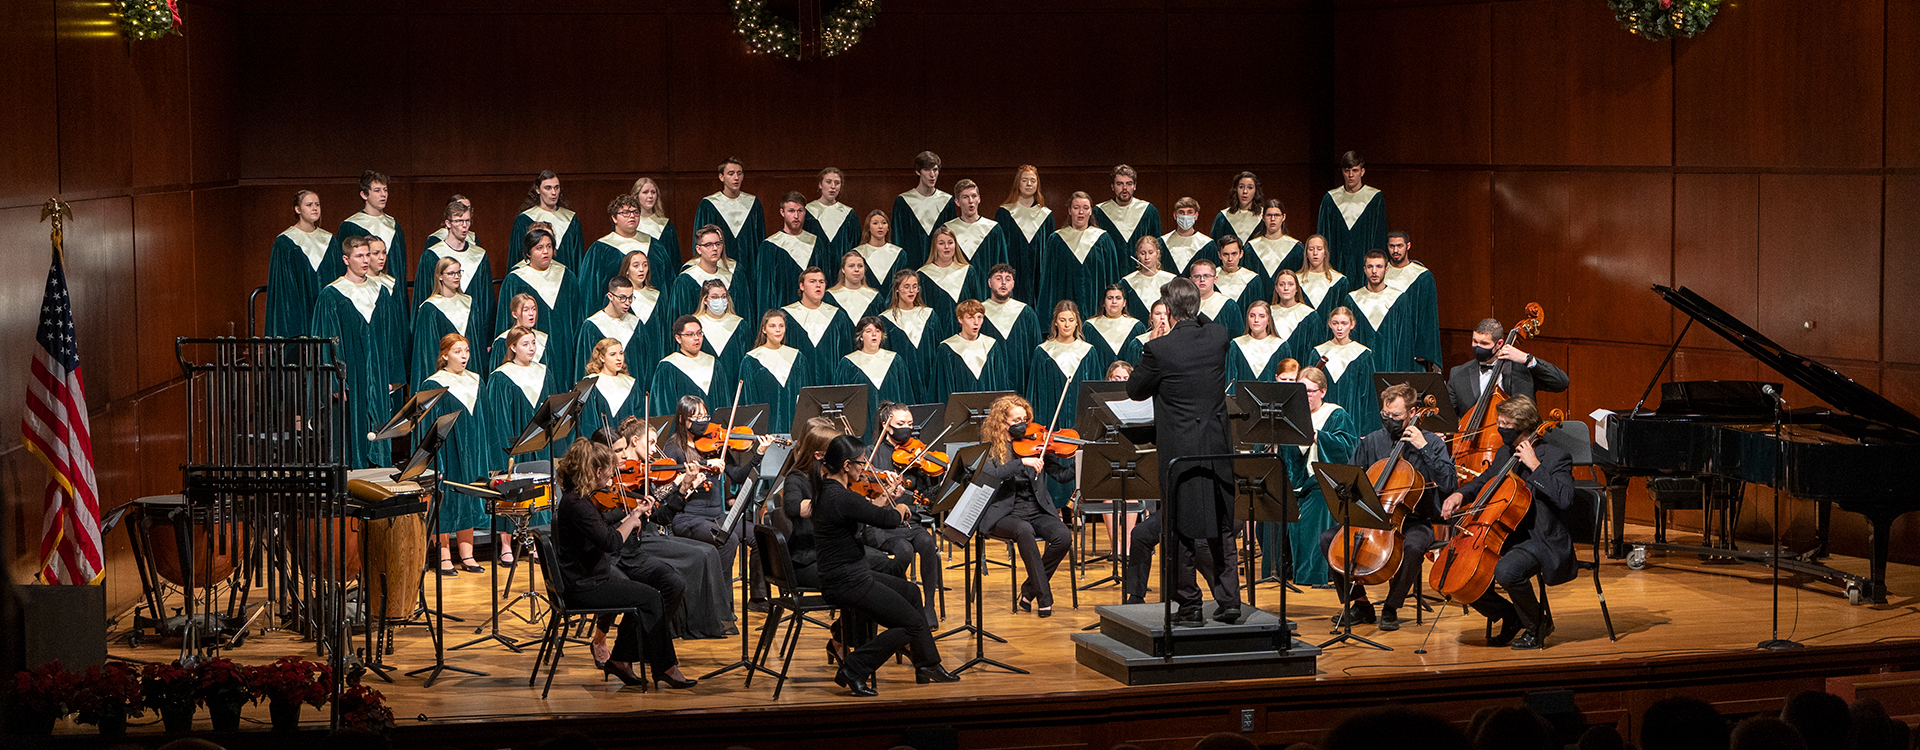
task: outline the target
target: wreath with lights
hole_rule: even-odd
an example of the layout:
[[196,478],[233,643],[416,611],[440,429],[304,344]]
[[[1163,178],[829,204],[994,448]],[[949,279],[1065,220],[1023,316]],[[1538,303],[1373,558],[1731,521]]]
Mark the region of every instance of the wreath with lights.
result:
[[[736,32],[746,41],[751,51],[794,60],[802,59],[801,31],[794,20],[769,11],[765,0],[733,0],[732,13]],[[819,57],[831,57],[845,52],[860,41],[863,29],[874,24],[879,8],[879,0],[842,0],[822,14],[817,48]]]
[[127,37],[137,40],[152,40],[173,34],[179,34],[182,24],[177,5],[178,0],[114,0],[119,10],[116,14]]
[[1618,22],[1630,33],[1655,41],[1674,37],[1691,38],[1707,28],[1717,15],[1721,0],[1607,0]]

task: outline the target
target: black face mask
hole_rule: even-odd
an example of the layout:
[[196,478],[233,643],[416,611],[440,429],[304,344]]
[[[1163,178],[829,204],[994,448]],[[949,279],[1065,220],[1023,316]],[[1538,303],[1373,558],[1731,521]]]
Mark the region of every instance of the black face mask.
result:
[[1478,346],[1473,346],[1472,349],[1475,360],[1483,364],[1491,362],[1494,357],[1494,349]]
[[703,435],[709,428],[711,424],[710,420],[692,420],[689,425],[689,429],[690,433],[697,437]]
[[1502,440],[1503,445],[1511,446],[1516,444],[1517,440],[1521,437],[1522,432],[1519,428],[1507,427],[1500,427],[1496,429]]
[[1030,423],[1026,421],[1010,423],[1008,427],[1008,433],[1011,438],[1016,440],[1025,438]]
[[912,438],[913,431],[911,426],[902,426],[900,427],[891,427],[889,438],[895,445],[903,445],[909,442]]

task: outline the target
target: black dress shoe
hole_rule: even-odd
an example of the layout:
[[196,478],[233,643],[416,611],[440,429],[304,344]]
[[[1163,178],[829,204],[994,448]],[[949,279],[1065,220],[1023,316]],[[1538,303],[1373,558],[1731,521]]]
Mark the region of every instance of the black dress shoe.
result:
[[445,577],[456,577],[460,574],[458,568],[448,567],[441,567],[437,569],[438,575]]
[[1235,624],[1239,622],[1241,614],[1239,608],[1218,609],[1212,618],[1216,621],[1227,624]]
[[1343,627],[1349,625],[1372,624],[1377,621],[1375,609],[1371,603],[1363,601],[1348,605],[1341,614],[1331,619],[1335,627]]
[[1017,604],[1018,609],[1022,612],[1029,612],[1033,610],[1033,601],[1024,597],[1019,597]]
[[601,667],[604,673],[618,678],[626,686],[632,687],[644,685],[645,681],[636,676],[629,666],[621,666],[611,662],[606,662]]
[[1397,631],[1402,626],[1396,612],[1388,610],[1382,612],[1377,624],[1377,628],[1382,631]]
[[1488,638],[1487,645],[1494,647],[1507,646],[1515,640],[1515,636],[1522,630],[1523,626],[1517,617],[1507,617],[1502,620],[1498,632]]
[[1203,627],[1207,621],[1200,610],[1196,608],[1191,610],[1183,610],[1176,612],[1172,620],[1173,627]]
[[848,667],[843,663],[834,678],[836,684],[848,688],[851,695],[861,697],[874,697],[879,695],[878,691],[871,685],[872,678],[858,676],[849,671]]
[[1511,642],[1510,648],[1514,650],[1533,650],[1543,648],[1545,644],[1545,635],[1534,629],[1527,629]]
[[946,670],[940,664],[929,667],[916,667],[915,672],[915,680],[917,684],[940,683],[951,683],[960,681],[960,676]]
[[467,572],[484,572],[486,569],[478,565],[472,556],[462,559],[458,568]]

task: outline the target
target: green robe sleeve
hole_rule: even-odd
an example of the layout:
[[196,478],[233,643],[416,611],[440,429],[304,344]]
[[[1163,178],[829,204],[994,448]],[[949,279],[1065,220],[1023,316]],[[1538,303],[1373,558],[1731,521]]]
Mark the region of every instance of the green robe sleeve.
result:
[[297,337],[307,335],[311,326],[315,303],[321,284],[318,274],[303,251],[289,238],[280,236],[273,243],[269,262],[267,311],[263,334],[270,337]]

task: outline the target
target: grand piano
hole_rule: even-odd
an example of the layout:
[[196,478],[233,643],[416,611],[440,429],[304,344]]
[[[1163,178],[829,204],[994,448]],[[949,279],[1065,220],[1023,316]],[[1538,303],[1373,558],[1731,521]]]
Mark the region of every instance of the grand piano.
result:
[[[1870,574],[1865,578],[1819,564],[1807,555],[1781,555],[1780,568],[1843,586],[1852,602],[1886,602],[1885,576],[1891,526],[1901,515],[1920,508],[1920,501],[1894,472],[1920,463],[1920,418],[1816,360],[1790,352],[1689,289],[1655,285],[1653,290],[1690,318],[1673,349],[1696,322],[1707,327],[1835,408],[1786,408],[1778,384],[1741,381],[1667,383],[1658,411],[1641,408],[1646,400],[1605,420],[1605,449],[1596,447],[1595,462],[1610,478],[1613,538],[1634,568],[1644,563],[1647,548],[1688,549],[1679,545],[1623,542],[1626,479],[1636,476],[1701,476],[1765,485],[1803,501],[1813,501],[1863,515],[1871,524]],[[1764,564],[1773,563],[1773,550],[1750,551],[1692,547],[1702,554]],[[1672,350],[1653,379],[1656,383],[1673,356]]]

